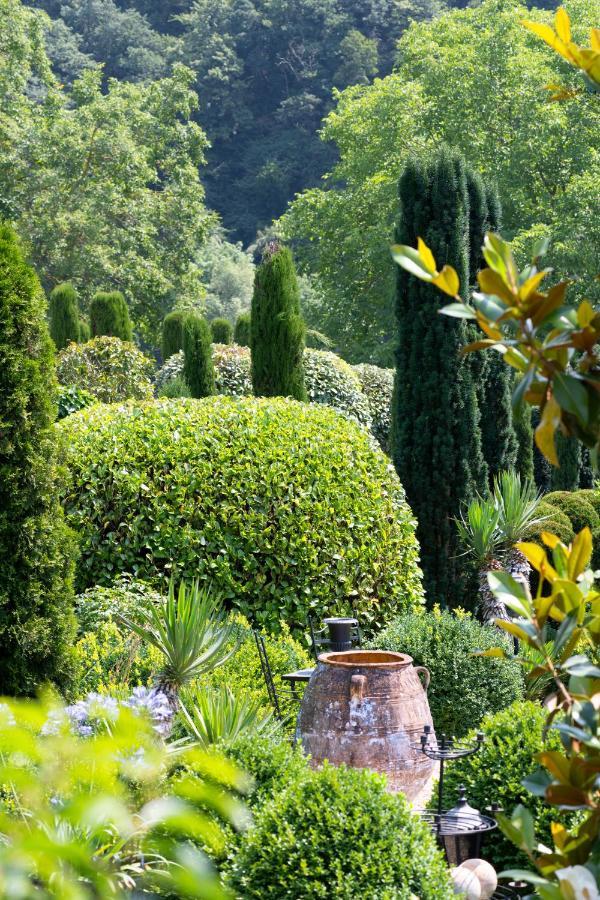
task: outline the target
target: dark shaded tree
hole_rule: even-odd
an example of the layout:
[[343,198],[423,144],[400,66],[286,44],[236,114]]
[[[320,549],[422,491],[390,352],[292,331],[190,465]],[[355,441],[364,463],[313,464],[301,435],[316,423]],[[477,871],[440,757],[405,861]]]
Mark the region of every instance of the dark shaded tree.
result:
[[568,437],[557,431],[555,442],[559,465],[551,468],[549,491],[575,491],[579,486],[582,463],[582,446],[576,438]]
[[242,312],[237,318],[234,331],[234,342],[241,346],[250,346],[251,332],[251,316],[250,312]]
[[535,476],[534,455],[534,442],[532,422],[531,409],[528,404],[523,404],[519,410],[513,411],[513,419],[517,441],[517,455],[515,465],[516,470],[519,474],[523,482],[527,481],[536,482]]
[[209,396],[215,393],[215,377],[211,345],[211,330],[205,319],[195,314],[189,314],[183,324],[184,378],[192,397],[201,398]]
[[212,337],[212,341],[215,343],[228,344],[232,342],[233,334],[233,329],[230,322],[224,318],[216,318],[211,321],[210,325]]
[[0,224],[0,429],[0,644],[0,694],[16,695],[32,693],[42,682],[50,680],[65,687],[71,675],[70,649],[75,631],[72,578],[76,546],[72,534],[65,525],[58,497],[56,454],[56,437],[53,427],[57,412],[53,397],[56,389],[52,343],[46,323],[46,303],[36,275],[27,264],[22,250],[9,226]]
[[56,286],[50,294],[49,310],[50,333],[57,350],[62,350],[69,342],[78,342],[80,338],[79,314],[77,298],[77,294],[72,284],[67,281]]
[[173,355],[183,349],[183,328],[184,322],[189,313],[188,311],[180,310],[174,310],[166,315],[163,321],[161,335],[161,350],[163,361],[165,361]]
[[303,356],[305,337],[305,328],[300,312],[300,294],[291,251],[272,241],[266,247],[263,261],[256,271],[251,313],[251,327],[252,379],[255,396],[287,396],[306,401],[307,396],[304,383]]
[[[459,559],[458,535],[454,520],[459,515],[462,504],[469,502],[485,485],[488,473],[482,453],[479,414],[472,366],[460,352],[469,337],[465,322],[436,314],[445,301],[443,295],[399,268],[397,272],[396,312],[398,327],[397,364],[393,404],[392,447],[393,461],[407,493],[407,497],[418,523],[417,532],[421,547],[421,560],[429,602],[452,604],[461,600],[464,561]],[[466,293],[469,281],[469,207],[466,171],[461,156],[443,147],[428,165],[414,159],[403,171],[399,186],[401,212],[396,236],[399,243],[415,246],[419,235],[427,242],[440,266],[447,263],[455,268]]]
[[90,306],[90,321],[91,333],[93,337],[104,335],[117,337],[124,341],[132,341],[132,327],[126,302],[122,294],[118,291],[110,292],[97,292],[92,299]]

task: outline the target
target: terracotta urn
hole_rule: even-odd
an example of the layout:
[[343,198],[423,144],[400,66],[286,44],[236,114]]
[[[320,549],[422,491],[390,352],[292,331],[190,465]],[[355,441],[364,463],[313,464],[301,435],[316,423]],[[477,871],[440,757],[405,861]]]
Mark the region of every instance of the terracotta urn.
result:
[[426,692],[429,682],[429,671],[423,667],[414,667],[412,657],[396,652],[351,650],[343,652],[321,654],[304,694],[298,720],[298,736],[313,765],[317,766],[327,759],[333,764],[372,769],[387,775],[389,790],[403,792],[409,800],[415,800],[432,777],[434,763],[419,750],[420,735],[425,725],[433,726]]

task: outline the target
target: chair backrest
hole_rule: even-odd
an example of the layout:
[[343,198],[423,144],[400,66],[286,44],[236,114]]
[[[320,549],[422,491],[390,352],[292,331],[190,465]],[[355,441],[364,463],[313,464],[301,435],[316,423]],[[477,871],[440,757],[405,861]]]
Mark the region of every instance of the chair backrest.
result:
[[[337,652],[362,646],[362,637],[360,627],[358,623],[350,628],[350,638],[348,646],[342,646],[331,640],[329,630],[327,626],[316,630],[313,618],[308,615],[308,622],[310,631],[312,650],[315,661],[318,661],[318,657],[319,653],[328,651]],[[353,611],[352,617],[357,619]]]
[[283,722],[286,718],[281,709],[281,699],[291,700],[298,703],[302,700],[301,695],[291,687],[281,685],[277,686],[273,674],[269,661],[263,634],[259,631],[255,629],[253,632],[258,651],[262,672],[266,685],[269,698],[274,710],[276,718]]

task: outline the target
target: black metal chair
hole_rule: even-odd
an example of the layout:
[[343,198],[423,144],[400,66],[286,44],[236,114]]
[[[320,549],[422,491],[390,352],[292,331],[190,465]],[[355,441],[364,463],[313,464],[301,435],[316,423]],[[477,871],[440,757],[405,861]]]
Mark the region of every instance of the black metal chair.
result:
[[265,681],[269,698],[277,719],[283,721],[287,718],[282,709],[282,699],[298,703],[302,700],[302,693],[297,690],[298,683],[307,683],[314,669],[302,669],[281,676],[281,680],[289,682],[290,686],[283,685],[277,686],[275,682],[266,649],[264,637],[257,629],[253,632],[259,656],[262,673]]
[[324,627],[316,630],[313,619],[310,615],[308,618],[313,656],[317,662],[320,652],[341,652],[353,649],[355,647],[362,648],[362,637],[358,620],[354,614],[349,617],[335,617],[323,619]]

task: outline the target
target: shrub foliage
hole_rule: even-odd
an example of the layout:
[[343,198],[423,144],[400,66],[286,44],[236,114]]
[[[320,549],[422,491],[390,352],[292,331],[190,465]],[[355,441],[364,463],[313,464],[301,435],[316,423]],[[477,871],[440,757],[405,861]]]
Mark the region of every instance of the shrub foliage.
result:
[[394,379],[394,370],[368,364],[360,364],[353,367],[359,379],[362,391],[367,399],[372,420],[371,429],[375,437],[384,451],[389,454],[390,448],[391,406],[392,402]]
[[305,631],[307,611],[326,612],[354,604],[363,617],[384,620],[391,612],[412,609],[422,597],[414,521],[399,482],[385,457],[358,426],[324,407],[310,406],[283,399],[233,399],[215,396],[202,402],[186,399],[113,407],[95,406],[67,418],[59,426],[67,438],[69,477],[64,499],[68,517],[81,534],[80,584],[111,583],[116,573],[129,571],[151,579],[176,569],[182,576],[212,581],[228,601],[251,619],[277,630],[281,619]]
[[178,352],[183,350],[183,324],[186,317],[189,313],[183,310],[176,310],[167,314],[163,320],[161,338],[161,350],[163,362],[165,362]]
[[241,346],[249,347],[251,335],[250,331],[251,315],[249,311],[241,312],[236,321],[233,339],[235,343]]
[[102,336],[111,336],[119,338],[124,341],[132,341],[132,328],[127,305],[123,294],[118,291],[110,292],[97,292],[92,299],[90,306],[90,319],[91,333],[93,337]]
[[379,900],[417,896],[422,900],[449,900],[454,896],[446,866],[427,825],[412,813],[402,795],[388,795],[383,777],[366,770],[326,765],[321,769],[307,771],[259,809],[254,825],[242,839],[232,862],[230,882],[239,897],[256,898],[308,897],[353,900],[361,896]]
[[49,306],[50,333],[57,350],[61,350],[71,342],[77,342],[80,338],[80,325],[76,291],[71,283],[66,282],[56,286],[51,292]]
[[55,448],[56,438],[51,427],[57,415],[52,396],[56,387],[52,344],[45,319],[45,301],[35,273],[26,264],[23,252],[10,228],[0,224],[0,643],[0,694],[29,694],[44,680],[66,681],[69,671],[70,646],[74,629],[72,579],[75,543],[65,524],[59,504]]
[[90,392],[97,400],[110,403],[130,399],[149,399],[153,394],[151,379],[153,371],[153,362],[149,359],[131,343],[126,343],[115,337],[102,336],[81,345],[71,345],[59,354],[57,362],[57,372],[60,383],[65,386],[71,386]]
[[307,348],[304,352],[304,371],[306,390],[310,401],[330,406],[338,411],[355,419],[361,424],[370,427],[371,423],[371,416],[368,402],[361,389],[359,378],[348,363],[332,352]]
[[231,324],[226,318],[216,318],[211,321],[210,325],[212,340],[214,343],[223,344],[231,344],[233,337],[233,329]]
[[485,715],[502,709],[523,696],[523,682],[519,665],[505,660],[483,658],[472,654],[505,644],[509,650],[508,642],[495,628],[483,626],[469,615],[442,611],[436,608],[433,612],[407,615],[394,620],[372,641],[375,647],[406,653],[413,658],[415,665],[424,665],[429,669],[431,676],[428,698],[437,734],[461,737],[478,724]]

